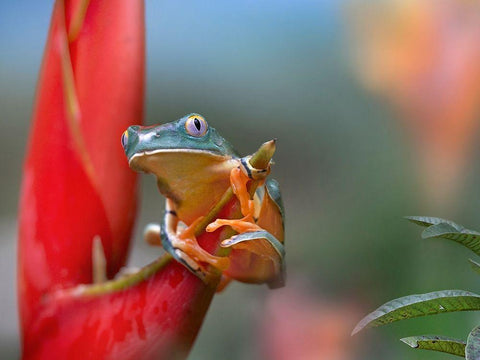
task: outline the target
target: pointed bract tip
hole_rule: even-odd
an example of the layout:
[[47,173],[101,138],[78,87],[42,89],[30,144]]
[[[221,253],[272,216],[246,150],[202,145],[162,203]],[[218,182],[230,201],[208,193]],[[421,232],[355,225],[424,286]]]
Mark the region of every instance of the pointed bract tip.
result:
[[274,140],[270,140],[262,144],[258,150],[253,154],[250,160],[251,165],[258,169],[265,169],[267,168],[274,153],[276,148]]
[[273,157],[273,155],[276,149],[276,143],[277,139],[275,138],[271,140],[264,143],[260,148],[263,151],[271,157]]

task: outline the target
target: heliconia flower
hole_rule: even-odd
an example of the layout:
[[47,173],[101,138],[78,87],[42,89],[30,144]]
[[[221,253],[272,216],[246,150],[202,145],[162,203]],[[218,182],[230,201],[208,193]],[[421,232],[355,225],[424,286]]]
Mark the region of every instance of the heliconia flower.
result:
[[479,127],[478,117],[480,82],[480,17],[477,3],[452,0],[440,1],[389,0],[373,7],[360,5],[352,13],[352,31],[358,62],[357,70],[365,85],[385,98],[394,106],[413,141],[416,150],[420,179],[424,186],[423,193],[427,195],[427,201],[436,206],[444,206],[451,203],[461,186],[466,166],[471,156],[474,136]]
[[[133,284],[120,281],[94,286],[80,287],[52,293],[47,296],[41,310],[36,313],[36,319],[30,323],[28,343],[24,344],[24,358],[33,359],[51,359],[53,354],[59,359],[181,359],[187,356],[199,330],[215,291],[215,286],[209,287],[179,263],[162,258],[150,265],[148,275],[143,278],[144,272]],[[198,240],[209,250],[219,239],[219,233],[205,233]]]
[[52,21],[38,86],[29,147],[26,158],[20,204],[19,267],[19,294],[22,328],[27,332],[45,293],[54,290],[92,281],[92,244],[94,237],[101,240],[106,255],[108,275],[112,276],[125,264],[136,205],[136,178],[125,163],[122,149],[118,145],[118,139],[125,126],[142,120],[144,69],[144,35],[143,6],[141,2],[119,1],[56,1],[52,16]]
[[[18,290],[21,326],[22,354],[23,359],[178,359],[186,357],[195,339],[221,276],[214,276],[209,287],[180,264],[165,256],[132,274],[114,277],[125,263],[136,209],[136,174],[129,168],[120,142],[121,134],[129,125],[142,123],[144,76],[144,6],[142,1],[118,0],[56,0],[38,86],[29,145],[25,163],[20,203],[18,266]],[[198,241],[207,251],[216,252],[219,248],[221,230],[198,235]],[[227,218],[240,212],[237,200],[230,193],[218,209],[218,217]],[[255,157],[266,167],[273,153],[267,151],[268,155]],[[107,282],[101,275],[105,263]]]

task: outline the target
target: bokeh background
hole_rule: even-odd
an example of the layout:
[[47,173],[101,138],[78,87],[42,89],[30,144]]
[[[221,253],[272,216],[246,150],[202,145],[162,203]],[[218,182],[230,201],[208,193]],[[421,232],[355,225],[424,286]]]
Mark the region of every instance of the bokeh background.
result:
[[[332,0],[200,1],[146,0],[147,48],[147,77],[146,124],[172,121],[187,113],[199,112],[243,154],[252,152],[262,141],[279,138],[273,175],[281,183],[286,210],[288,287],[277,291],[235,283],[214,299],[190,358],[195,359],[448,359],[446,355],[411,350],[396,339],[404,336],[436,333],[464,339],[472,327],[480,322],[480,316],[474,313],[449,314],[397,323],[350,337],[351,328],[362,316],[394,297],[449,288],[479,291],[479,280],[465,260],[473,255],[465,249],[443,241],[420,241],[420,229],[402,219],[404,215],[430,215],[453,219],[471,228],[480,229],[480,178],[478,138],[480,78],[480,8],[477,1],[455,0],[378,0],[374,1]],[[34,93],[53,1],[0,1],[0,155],[1,159],[0,244],[0,347],[3,358],[17,358],[19,353],[15,279],[17,200]],[[145,223],[158,220],[164,205],[152,178],[142,177],[142,201],[129,264],[142,265],[159,256],[140,237]]]

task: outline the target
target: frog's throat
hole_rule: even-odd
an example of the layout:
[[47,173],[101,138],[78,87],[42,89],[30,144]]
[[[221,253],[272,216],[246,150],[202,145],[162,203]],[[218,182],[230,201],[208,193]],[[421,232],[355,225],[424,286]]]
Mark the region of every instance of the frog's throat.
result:
[[239,159],[228,155],[219,155],[207,151],[174,149],[162,149],[149,152],[140,153],[131,159],[130,164],[131,168],[135,170],[153,174],[157,179],[157,185],[161,194],[174,201],[179,219],[188,224],[196,218],[207,213],[219,200],[230,184],[230,171],[235,167],[239,166]]

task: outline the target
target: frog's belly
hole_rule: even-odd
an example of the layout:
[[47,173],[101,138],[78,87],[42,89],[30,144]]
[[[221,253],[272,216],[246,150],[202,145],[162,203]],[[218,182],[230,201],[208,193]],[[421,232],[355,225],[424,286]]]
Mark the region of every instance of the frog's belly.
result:
[[216,205],[230,185],[229,178],[212,183],[204,184],[200,183],[175,193],[174,199],[173,199],[176,206],[176,211],[180,220],[187,224],[189,224],[199,217],[204,216],[208,213],[210,209]]

